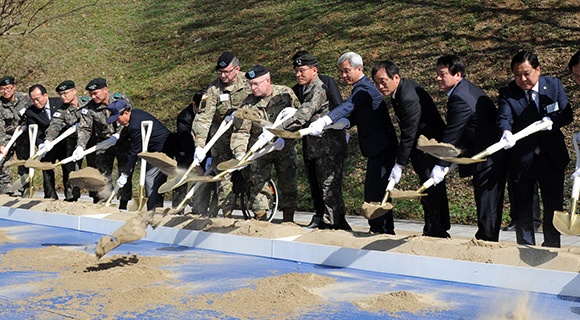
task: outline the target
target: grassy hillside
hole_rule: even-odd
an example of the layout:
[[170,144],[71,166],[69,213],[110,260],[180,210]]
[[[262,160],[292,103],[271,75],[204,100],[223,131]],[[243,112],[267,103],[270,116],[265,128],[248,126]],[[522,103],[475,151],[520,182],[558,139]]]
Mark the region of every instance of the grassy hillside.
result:
[[[169,127],[174,128],[174,118],[196,90],[205,86],[217,76],[213,69],[218,55],[225,50],[237,52],[244,70],[259,62],[271,68],[274,83],[291,86],[295,83],[290,58],[298,49],[309,49],[319,58],[323,72],[339,79],[335,61],[343,51],[356,51],[364,57],[367,72],[378,59],[390,59],[399,64],[402,76],[415,79],[429,91],[445,113],[445,95],[436,87],[434,63],[438,56],[453,52],[463,58],[467,66],[467,77],[481,86],[496,100],[498,87],[506,84],[510,77],[509,60],[520,49],[532,49],[539,55],[543,73],[561,78],[573,103],[580,101],[578,91],[565,67],[570,56],[579,49],[580,7],[574,0],[537,1],[529,0],[411,0],[375,1],[367,0],[331,1],[327,0],[259,1],[140,0],[99,1],[95,6],[50,22],[28,36],[0,36],[0,73],[16,75],[23,91],[31,84],[39,82],[53,88],[64,79],[74,79],[82,88],[92,77],[107,77],[110,89],[128,93],[138,106],[155,114]],[[353,136],[345,181],[345,195],[350,213],[356,213],[362,202],[362,181],[364,166],[356,145],[356,131]],[[449,186],[450,200],[455,221],[470,222],[476,220],[469,181],[452,174]],[[417,201],[397,201],[397,217],[421,217]],[[43,12],[44,16],[50,16],[72,6],[91,2],[86,0],[65,0]],[[306,184],[302,178],[300,210],[308,210],[310,205]],[[417,188],[417,183],[409,167],[400,188]],[[578,123],[566,127],[567,133],[579,131]],[[344,95],[348,96],[349,88],[342,86]]]

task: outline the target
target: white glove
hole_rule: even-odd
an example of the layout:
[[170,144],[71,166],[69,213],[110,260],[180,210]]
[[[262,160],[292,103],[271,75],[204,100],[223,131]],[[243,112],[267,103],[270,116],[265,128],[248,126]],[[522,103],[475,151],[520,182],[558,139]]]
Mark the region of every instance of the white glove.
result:
[[206,159],[205,166],[205,171],[208,171],[211,167],[212,163],[212,159],[213,158],[209,157]]
[[293,116],[295,113],[297,109],[292,107],[286,107],[288,108],[284,108],[278,115],[277,118],[282,119],[280,118],[284,118],[288,116]]
[[505,130],[500,140],[501,143],[501,141],[505,141],[505,143],[504,149],[506,149],[506,150],[513,147],[516,143],[516,138],[515,140],[514,136],[511,131],[507,130]]
[[322,132],[323,131],[325,126],[332,124],[332,120],[327,114],[311,123],[308,128],[311,132],[310,135],[319,136]]
[[580,168],[579,168],[572,174],[571,178],[572,176],[572,180],[573,179],[580,177]]
[[122,173],[117,180],[116,184],[119,188],[119,189],[124,187],[127,183],[128,179],[128,175],[127,175],[124,173]]
[[54,147],[54,143],[52,141],[46,140],[39,146],[39,149],[43,148],[46,149],[46,153],[47,152],[51,151]]
[[204,160],[206,156],[206,152],[205,152],[204,148],[198,146],[198,147],[195,148],[194,155],[194,160],[196,160],[200,163]]
[[278,151],[283,149],[285,145],[285,140],[282,138],[278,138],[273,144],[275,148],[275,150],[279,150]]
[[447,172],[448,172],[448,168],[443,166],[435,165],[432,170],[431,173],[430,178],[433,179],[434,183],[434,185],[436,185],[443,181]]
[[550,123],[550,127],[549,125],[546,129],[543,129],[543,131],[547,131],[552,130],[552,122],[551,118],[546,116],[547,117],[543,117],[541,121],[543,122],[541,123],[548,122]]
[[262,141],[268,142],[272,140],[272,139],[276,136],[268,130],[267,129],[265,126],[263,129],[263,131],[258,138],[260,140],[264,140]]
[[397,184],[400,180],[402,175],[403,166],[398,164],[395,164],[390,174],[389,179],[393,179]]
[[81,146],[77,147],[76,148],[73,152],[72,156],[74,157],[74,161],[79,161],[83,159],[84,155],[84,150]]

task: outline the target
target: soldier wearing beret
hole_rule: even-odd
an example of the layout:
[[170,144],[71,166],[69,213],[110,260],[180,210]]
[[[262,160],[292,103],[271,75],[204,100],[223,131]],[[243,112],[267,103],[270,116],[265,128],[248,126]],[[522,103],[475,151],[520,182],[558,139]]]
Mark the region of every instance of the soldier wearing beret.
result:
[[[266,219],[266,212],[270,207],[269,202],[270,190],[267,186],[267,182],[271,179],[272,167],[276,168],[278,180],[284,182],[279,184],[280,194],[280,204],[285,221],[292,221],[297,201],[296,160],[296,143],[294,139],[284,140],[285,144],[282,150],[274,151],[259,158],[251,165],[250,169],[252,176],[249,180],[251,184],[251,208],[258,220]],[[246,77],[249,81],[252,93],[246,98],[241,107],[257,111],[264,120],[274,122],[282,110],[289,107],[299,108],[300,103],[292,90],[285,86],[271,84],[270,73],[266,67],[258,65],[246,73]],[[234,126],[234,131],[231,138],[231,146],[235,157],[239,160],[256,141],[261,140],[264,144],[272,140],[275,136],[268,131],[248,120],[235,119]]]
[[[112,102],[118,100],[123,100],[133,109],[133,104],[129,98],[124,94],[120,93],[110,93],[107,85],[106,80],[102,78],[95,78],[88,83],[85,89],[89,92],[91,99],[87,104],[85,108],[81,109],[81,116],[78,129],[78,136],[77,145],[73,153],[79,161],[82,159],[82,153],[86,148],[103,141],[110,139],[116,143],[118,135],[113,135],[120,132],[122,128],[116,123],[106,123],[111,112],[106,108]],[[87,157],[87,165],[97,168],[110,182],[112,179],[112,171],[115,157],[120,173],[126,165],[128,145],[119,144],[105,149],[99,150]],[[130,177],[127,184],[117,192],[120,199],[119,210],[125,210],[128,202],[132,196],[132,187]],[[93,202],[96,203],[107,196],[92,192]]]
[[[219,56],[216,67],[219,77],[209,85],[201,100],[198,113],[193,122],[192,128],[196,147],[194,156],[200,163],[207,156],[203,150],[207,141],[215,132],[224,119],[240,106],[250,92],[249,84],[240,71],[240,63],[237,57],[231,52],[224,52]],[[234,208],[235,203],[235,199],[233,191],[233,183],[230,178],[222,181],[218,182],[218,205],[222,210],[224,216],[229,217]],[[217,164],[232,158],[232,153],[230,146],[231,129],[224,133],[221,137],[214,145],[211,150],[212,163]]]
[[[76,87],[74,81],[70,80],[65,80],[58,85],[55,90],[59,96],[63,104],[62,109],[53,114],[49,126],[46,131],[46,136],[42,145],[39,149],[39,153],[48,152],[54,147],[52,142],[63,132],[72,126],[80,122],[81,115],[81,111],[86,105],[89,99],[86,97],[78,97]],[[80,169],[82,165],[82,161],[73,161],[62,166],[65,198],[65,201],[70,202],[77,201],[80,196],[80,188],[72,186],[68,180],[70,172],[75,171]],[[76,132],[65,139],[65,153],[64,158],[71,156],[77,144],[77,134]]]
[[[316,213],[309,227],[347,229],[351,229],[345,218],[346,210],[342,193],[343,166],[347,150],[346,133],[344,129],[338,130],[331,129],[325,131],[319,136],[306,135],[303,139],[303,156],[311,192],[315,205]],[[289,122],[285,122],[284,129],[294,131],[306,127],[313,121],[323,116],[340,103],[342,99],[332,103],[328,93],[329,87],[323,82],[318,73],[318,61],[312,54],[306,53],[295,57],[293,62],[294,70],[298,83],[293,89],[301,102],[301,106]],[[332,78],[326,80],[333,84],[338,92],[338,87]],[[328,224],[323,221],[332,222]]]
[[[5,150],[5,146],[11,138],[18,126],[24,124],[24,114],[27,108],[32,105],[32,101],[26,93],[16,91],[16,82],[14,77],[10,76],[4,76],[0,81],[0,100],[2,105],[0,109],[0,152],[4,153],[6,158],[10,158],[15,151],[18,159],[28,159],[29,155],[29,144],[26,130],[20,137],[12,148],[13,151]],[[2,168],[0,175],[0,179],[1,193],[11,193],[12,185],[12,173],[11,168]],[[18,166],[18,174],[21,176],[29,171],[23,166]],[[26,184],[23,188],[27,188]],[[22,192],[25,190],[19,190]]]

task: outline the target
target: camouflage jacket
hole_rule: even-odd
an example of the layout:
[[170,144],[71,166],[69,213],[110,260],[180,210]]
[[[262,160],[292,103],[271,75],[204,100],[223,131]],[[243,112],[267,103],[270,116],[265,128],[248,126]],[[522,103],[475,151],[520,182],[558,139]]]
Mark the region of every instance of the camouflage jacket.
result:
[[[83,96],[84,97],[77,97],[78,108],[73,105],[69,104],[63,105],[62,109],[54,113],[50,122],[50,124],[46,131],[46,140],[52,141],[60,135],[64,130],[69,128],[80,121],[81,117],[81,111],[87,104],[89,100],[88,98]],[[77,134],[75,133],[69,137],[77,139]]]
[[81,116],[77,133],[78,136],[77,145],[85,149],[92,135],[96,138],[96,143],[106,140],[113,134],[120,130],[117,128],[116,124],[108,124],[107,120],[110,115],[107,105],[114,101],[120,99],[125,100],[130,107],[133,108],[133,104],[129,98],[125,94],[119,93],[111,93],[108,104],[97,104],[91,99],[81,111]]
[[[274,122],[279,113],[285,108],[289,107],[300,108],[300,102],[294,93],[289,87],[278,85],[272,85],[272,94],[266,97],[257,97],[251,94],[245,99],[241,107],[256,110],[258,111],[263,119]],[[238,157],[246,153],[250,146],[256,142],[259,136],[263,132],[263,128],[249,120],[242,120],[235,117],[234,130],[231,137],[230,144],[233,154]],[[296,143],[294,139],[285,139],[285,146],[283,151],[295,147]]]
[[[324,84],[320,78],[316,77],[310,85],[304,89],[303,96],[304,100],[300,107],[292,118],[284,123],[284,129],[291,131],[296,131],[307,126],[312,122],[326,115],[329,111],[329,102]],[[346,134],[345,130],[338,130],[330,129],[325,131],[319,136],[314,136],[308,135],[303,138],[303,147],[304,155],[308,158],[319,158],[334,153],[346,152]]]
[[225,117],[241,106],[244,100],[251,92],[249,84],[244,74],[240,72],[236,82],[230,85],[225,85],[219,78],[210,84],[202,98],[199,110],[193,122],[192,127],[196,146],[204,147],[209,136],[213,135]]
[[0,145],[5,145],[7,144],[18,125],[23,124],[23,116],[27,108],[33,104],[32,101],[28,95],[22,92],[15,92],[14,97],[14,101],[8,101],[3,98],[0,98],[2,105],[0,108]]

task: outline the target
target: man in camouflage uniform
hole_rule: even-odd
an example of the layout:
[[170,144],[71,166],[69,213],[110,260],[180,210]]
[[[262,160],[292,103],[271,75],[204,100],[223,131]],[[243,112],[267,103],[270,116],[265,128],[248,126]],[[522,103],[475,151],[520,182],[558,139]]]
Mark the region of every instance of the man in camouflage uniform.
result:
[[[33,104],[28,94],[16,91],[16,85],[15,78],[11,76],[6,76],[0,79],[0,100],[2,104],[0,111],[0,152],[4,153],[5,157],[8,158],[14,153],[4,149],[11,138],[17,127],[23,124],[23,116],[27,108]],[[29,159],[29,144],[27,132],[26,130],[16,142],[12,148],[16,153],[18,159]],[[12,171],[10,167],[3,167],[0,173],[0,193],[11,193],[12,183]],[[20,176],[28,172],[27,168],[23,166],[18,166],[18,173]],[[27,183],[23,188],[28,188]]]
[[[322,220],[318,225],[319,228],[331,228],[351,230],[345,218],[346,210],[342,193],[343,164],[346,157],[346,131],[330,129],[325,131],[319,136],[306,135],[303,140],[303,149],[305,161],[310,161],[315,178],[308,181],[318,185],[311,185],[311,190],[320,190],[324,208]],[[307,126],[313,121],[327,114],[330,110],[330,104],[325,85],[318,75],[318,61],[312,54],[305,54],[296,58],[293,63],[295,73],[298,83],[301,87],[303,100],[300,107],[291,119],[285,123],[284,128],[290,131],[295,131]]]
[[[49,126],[46,131],[46,136],[43,144],[39,149],[39,153],[49,152],[54,146],[52,142],[63,132],[67,129],[80,122],[81,116],[81,110],[85,107],[88,102],[88,97],[77,97],[77,90],[75,84],[72,80],[65,80],[58,85],[55,90],[59,96],[63,103],[62,110],[54,113]],[[66,164],[62,165],[63,179],[65,190],[65,201],[70,202],[77,201],[80,196],[80,188],[72,186],[69,181],[69,173],[80,169],[82,165],[82,161],[74,161]],[[65,139],[65,144],[66,152],[62,159],[71,156],[77,144],[77,134],[76,132]]]
[[[283,212],[284,221],[292,221],[297,201],[296,160],[296,139],[287,139],[282,150],[274,151],[259,158],[250,167],[252,176],[249,180],[251,184],[251,208],[257,219],[262,220],[266,218],[266,212],[269,208],[269,198],[271,194],[270,190],[267,186],[267,182],[271,179],[273,165],[276,170],[280,192],[280,207]],[[246,75],[249,81],[252,92],[242,104],[242,108],[254,110],[260,114],[261,118],[271,122],[275,121],[279,113],[284,109],[290,107],[296,108],[300,106],[299,100],[291,89],[285,86],[272,85],[270,81],[270,73],[266,67],[257,64]],[[239,160],[255,142],[259,140],[264,144],[276,137],[268,131],[248,120],[235,119],[234,130],[231,140],[231,147],[235,157]]]
[[[250,94],[250,89],[247,81],[240,71],[240,64],[238,59],[232,52],[223,52],[218,59],[216,69],[220,77],[210,84],[202,97],[198,113],[195,118],[192,126],[196,147],[194,156],[200,163],[206,156],[203,149],[209,137],[213,135],[226,116],[230,115],[233,111],[240,107],[245,98]],[[235,202],[232,179],[226,179],[218,183],[218,207],[220,207],[225,217],[229,217],[234,208]],[[232,130],[230,129],[220,137],[211,150],[212,163],[216,165],[224,161],[232,159],[232,151],[230,148],[230,139]]]
[[[133,104],[127,96],[121,93],[110,93],[107,86],[105,78],[95,78],[88,83],[85,89],[89,91],[91,99],[88,103],[85,108],[81,109],[81,117],[77,131],[78,135],[77,146],[73,153],[78,160],[82,159],[82,153],[87,147],[109,139],[118,139],[113,135],[120,132],[122,128],[115,123],[106,123],[111,112],[106,108],[111,102],[122,99],[133,109]],[[124,145],[115,145],[106,149],[97,150],[92,157],[87,156],[87,164],[98,169],[109,181],[112,181],[112,171],[115,158],[117,158],[117,164],[120,173],[125,166],[127,159],[128,142]],[[128,201],[132,198],[132,188],[131,177],[129,177],[128,182],[117,192],[120,199],[119,210],[126,210]],[[93,202],[96,203],[102,199],[96,192],[92,192]]]

